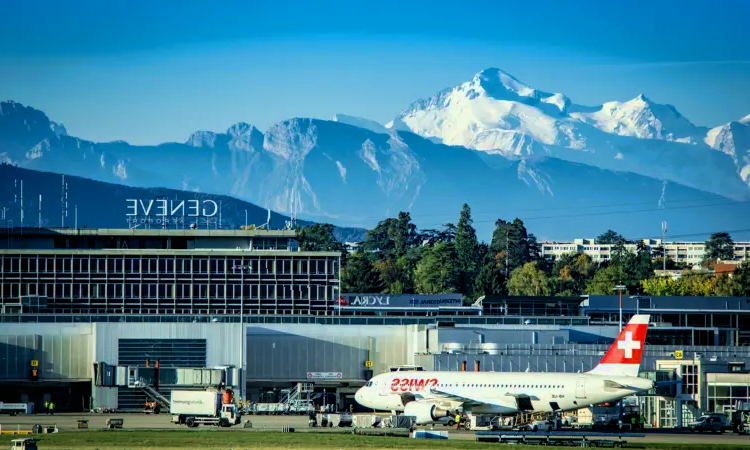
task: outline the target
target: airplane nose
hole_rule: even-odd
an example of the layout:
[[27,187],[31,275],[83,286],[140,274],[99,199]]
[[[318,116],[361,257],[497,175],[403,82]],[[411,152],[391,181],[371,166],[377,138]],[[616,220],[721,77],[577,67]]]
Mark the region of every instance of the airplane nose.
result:
[[359,390],[357,390],[354,397],[355,397],[355,401],[360,404],[362,404],[362,396],[361,389]]

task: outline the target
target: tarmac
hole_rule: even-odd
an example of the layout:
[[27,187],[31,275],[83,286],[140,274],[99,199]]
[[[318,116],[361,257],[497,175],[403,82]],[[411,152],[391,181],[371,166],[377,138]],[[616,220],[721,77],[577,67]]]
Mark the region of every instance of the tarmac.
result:
[[[4,432],[17,429],[28,430],[36,424],[44,426],[56,425],[60,432],[72,431],[85,433],[86,429],[78,429],[78,420],[88,420],[88,430],[104,429],[108,418],[124,418],[124,429],[154,430],[188,428],[171,423],[171,414],[160,414],[156,415],[132,413],[110,414],[93,414],[85,413],[73,414],[63,413],[51,415],[42,414],[23,416],[0,415],[0,426]],[[721,434],[705,434],[666,429],[647,429],[636,432],[646,437],[623,437],[632,445],[644,443],[705,444],[721,444],[750,445],[750,435],[739,435],[729,432]],[[243,423],[248,419],[252,424],[252,428],[245,428],[241,425],[216,429],[227,432],[250,432],[264,430],[271,431],[280,430],[284,426],[290,426],[301,432],[316,431],[324,432],[321,428],[309,429],[307,416],[244,415],[242,419]],[[457,430],[453,427],[434,425],[434,431],[449,431],[449,439],[464,440],[476,440],[476,431]],[[345,432],[352,428],[326,428],[325,432]],[[433,427],[427,426],[417,429],[429,429]]]

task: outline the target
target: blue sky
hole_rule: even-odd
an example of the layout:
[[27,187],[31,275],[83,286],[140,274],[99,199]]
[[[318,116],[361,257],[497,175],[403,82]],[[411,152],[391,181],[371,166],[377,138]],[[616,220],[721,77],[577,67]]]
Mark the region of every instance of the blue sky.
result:
[[4,22],[0,30],[0,99],[12,99],[43,110],[54,120],[64,123],[71,134],[96,141],[125,140],[138,145],[184,140],[197,129],[221,131],[242,120],[264,129],[275,122],[296,116],[326,118],[341,112],[386,122],[417,98],[428,96],[445,87],[461,83],[486,67],[500,67],[535,88],[565,94],[578,104],[597,104],[611,100],[628,100],[642,92],[655,101],[672,104],[695,124],[713,126],[750,114],[750,48],[747,44],[746,20],[750,15],[750,1],[630,1],[626,2],[576,1],[449,1],[314,2],[258,1],[226,2],[112,0],[94,1],[5,0],[0,7]]

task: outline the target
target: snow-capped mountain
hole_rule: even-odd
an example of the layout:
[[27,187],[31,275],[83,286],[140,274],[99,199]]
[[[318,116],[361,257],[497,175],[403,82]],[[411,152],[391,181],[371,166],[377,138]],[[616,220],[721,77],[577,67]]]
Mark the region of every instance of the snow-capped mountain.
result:
[[404,130],[451,145],[458,145],[511,158],[548,156],[615,171],[626,171],[673,182],[736,199],[750,198],[747,181],[742,178],[732,159],[712,151],[704,143],[709,129],[695,126],[670,105],[660,105],[641,95],[627,102],[610,102],[594,107],[577,105],[564,95],[537,91],[500,69],[487,69],[477,74],[473,79],[458,86],[444,90],[432,97],[414,102],[385,127]]
[[734,163],[743,181],[750,186],[750,121],[746,121],[750,116],[743,118],[740,122],[732,122],[709,130],[705,138],[705,143],[712,148],[720,151],[730,157]]
[[[70,136],[42,112],[13,102],[0,104],[0,160],[25,168],[77,176],[136,187],[160,187],[231,196],[302,219],[331,222],[341,226],[369,227],[399,211],[409,211],[419,227],[437,227],[454,218],[463,203],[471,204],[478,232],[488,235],[497,218],[523,217],[541,238],[560,239],[599,233],[617,224],[617,230],[629,236],[652,236],[660,233],[661,222],[666,219],[674,232],[695,233],[718,229],[744,228],[750,217],[748,205],[731,201],[750,198],[748,166],[748,118],[709,130],[694,126],[671,106],[656,104],[642,96],[628,102],[612,102],[596,107],[579,106],[562,94],[538,91],[500,70],[485,70],[466,83],[413,104],[386,127],[369,119],[337,114],[330,120],[296,118],[274,124],[265,132],[243,121],[222,132],[196,131],[184,141],[151,146],[132,146],[125,142],[96,143]],[[612,216],[623,211],[602,205],[627,205],[640,204],[639,210],[627,215]],[[668,210],[673,202],[699,204],[696,208]],[[642,202],[653,202],[653,208],[643,208]]]

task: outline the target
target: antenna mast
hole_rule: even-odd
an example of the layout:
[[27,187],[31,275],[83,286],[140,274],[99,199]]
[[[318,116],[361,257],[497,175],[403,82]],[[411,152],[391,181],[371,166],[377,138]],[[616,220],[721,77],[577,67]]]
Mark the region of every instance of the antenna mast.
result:
[[65,175],[62,175],[61,196],[61,227],[65,229],[65,219],[68,215],[68,185],[65,181]]
[[23,180],[21,180],[20,185],[20,197],[21,223],[21,227],[23,230],[24,222],[24,216],[23,195]]
[[39,229],[41,229],[42,225],[42,194],[39,194],[39,213],[38,211],[39,219]]
[[667,222],[663,220],[662,225],[663,237],[662,241],[663,257],[663,270],[666,271],[666,265],[667,255],[666,246],[667,226]]

